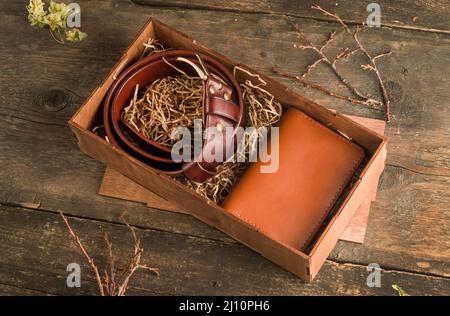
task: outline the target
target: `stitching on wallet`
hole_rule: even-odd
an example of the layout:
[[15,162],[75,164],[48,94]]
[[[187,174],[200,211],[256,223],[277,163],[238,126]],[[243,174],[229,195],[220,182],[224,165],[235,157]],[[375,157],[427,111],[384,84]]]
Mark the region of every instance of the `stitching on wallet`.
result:
[[[361,163],[364,158],[364,152],[359,159],[354,163],[352,168],[351,168],[342,182],[336,191],[333,197],[330,201],[324,212],[322,214],[319,220],[314,227],[310,232],[307,239],[301,244],[300,249],[302,249],[310,243],[313,236],[317,231],[322,224],[325,218],[329,213],[331,209],[336,202],[340,194],[342,194],[344,188],[350,180],[352,176],[355,172],[357,168]],[[349,144],[359,150],[363,150],[361,147],[346,139],[342,136],[332,131],[318,122],[314,120],[307,115],[300,111],[300,113],[312,122],[336,136],[347,144]]]
[[322,215],[320,219],[316,225],[315,225],[313,230],[309,233],[308,238],[303,243],[300,248],[302,249],[310,243],[313,236],[317,231],[322,224],[325,218],[329,213],[331,209],[336,202],[346,185],[350,180],[355,171],[362,161],[364,157],[364,155],[363,154],[353,166],[347,174],[344,181],[341,184],[338,189],[335,193],[329,204],[325,209],[326,211],[322,213]]

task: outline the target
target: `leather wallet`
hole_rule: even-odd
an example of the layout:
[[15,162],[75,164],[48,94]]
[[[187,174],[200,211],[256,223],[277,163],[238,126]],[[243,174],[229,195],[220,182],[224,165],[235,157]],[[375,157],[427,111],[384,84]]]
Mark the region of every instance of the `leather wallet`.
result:
[[[261,173],[261,167],[268,164],[260,161],[251,164],[230,193],[224,204],[224,208],[267,235],[273,239],[302,251],[306,249],[347,184],[364,158],[364,149],[311,118],[299,110],[290,107],[285,113],[279,125],[279,169],[272,173]],[[268,153],[272,150],[269,140],[268,145]]]

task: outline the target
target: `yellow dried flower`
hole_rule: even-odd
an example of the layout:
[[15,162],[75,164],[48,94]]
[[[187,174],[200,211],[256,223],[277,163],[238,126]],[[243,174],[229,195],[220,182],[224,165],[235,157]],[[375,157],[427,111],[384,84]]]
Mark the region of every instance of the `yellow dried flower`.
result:
[[64,29],[66,25],[66,17],[60,12],[56,12],[54,13],[50,13],[46,16],[46,20],[49,27],[53,30],[60,28]]
[[45,17],[47,13],[44,9],[44,4],[42,0],[30,0],[30,2],[28,6],[27,7],[28,15],[28,19],[31,25],[33,26],[37,26],[41,27],[45,26]]
[[69,11],[67,5],[63,3],[58,3],[54,1],[51,1],[49,7],[49,12],[54,13],[59,13],[64,15],[67,17],[69,13]]
[[87,34],[83,32],[76,28],[75,28],[68,30],[66,33],[66,40],[72,42],[76,42],[81,41],[88,36],[87,35]]
[[45,3],[41,0],[30,0],[30,1],[27,7],[28,15],[28,19],[32,27],[33,26],[37,26],[41,27],[48,26],[51,34],[56,41],[62,43],[66,40],[72,42],[77,42],[82,40],[87,37],[87,34],[75,28],[67,29],[67,19],[72,12],[69,8],[69,6],[64,3],[59,3],[51,0],[47,12],[44,7]]

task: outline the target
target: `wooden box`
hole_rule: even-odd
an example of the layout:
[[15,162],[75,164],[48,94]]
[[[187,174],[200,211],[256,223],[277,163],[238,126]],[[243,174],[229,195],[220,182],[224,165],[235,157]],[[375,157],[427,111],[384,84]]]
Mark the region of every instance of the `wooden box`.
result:
[[[386,138],[378,134],[338,113],[333,112],[305,98],[277,82],[244,65],[238,63],[198,43],[190,37],[155,19],[150,18],[101,85],[95,89],[86,101],[70,120],[69,125],[77,138],[80,149],[88,155],[114,169],[139,184],[169,201],[174,205],[206,223],[224,232],[274,262],[308,282],[313,280],[357,209],[368,194],[371,183],[377,180],[383,170],[386,152]],[[296,249],[272,239],[238,218],[164,174],[160,174],[154,169],[135,159],[92,132],[93,127],[101,124],[103,99],[115,79],[127,66],[135,62],[142,54],[144,48],[143,43],[150,38],[159,39],[169,47],[180,49],[194,50],[210,56],[222,62],[231,72],[236,65],[258,75],[268,83],[266,89],[270,92],[286,107],[295,107],[326,126],[347,137],[364,148],[369,158],[360,174],[344,199],[341,199],[339,207],[323,229],[308,252],[304,253]],[[251,78],[240,70],[236,75],[238,82]]]

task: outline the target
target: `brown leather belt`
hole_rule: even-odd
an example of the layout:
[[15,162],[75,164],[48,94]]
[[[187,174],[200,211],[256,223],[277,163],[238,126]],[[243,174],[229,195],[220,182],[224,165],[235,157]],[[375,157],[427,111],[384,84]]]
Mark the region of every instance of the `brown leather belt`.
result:
[[[212,58],[191,51],[177,50],[168,50],[142,59],[126,69],[114,83],[108,92],[104,105],[103,115],[105,130],[110,142],[131,155],[163,173],[171,175],[179,175],[183,174],[193,181],[202,182],[216,174],[218,165],[230,158],[233,152],[228,148],[235,148],[237,139],[236,128],[245,124],[244,105],[243,99],[238,83],[229,71],[221,64]],[[198,75],[203,68],[208,70],[200,75],[203,80],[203,129],[216,128],[214,135],[221,135],[221,137],[208,137],[212,135],[204,135],[203,147],[200,155],[189,162],[176,162],[172,159],[171,152],[172,148],[165,147],[145,137],[136,129],[122,119],[123,108],[129,104],[129,100],[133,97],[136,85],[144,87],[161,78],[180,74],[173,65],[190,75]],[[210,158],[214,152],[210,148],[223,148],[223,156],[218,159]],[[234,133],[230,136],[225,133],[230,131],[230,126]]]

